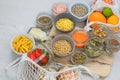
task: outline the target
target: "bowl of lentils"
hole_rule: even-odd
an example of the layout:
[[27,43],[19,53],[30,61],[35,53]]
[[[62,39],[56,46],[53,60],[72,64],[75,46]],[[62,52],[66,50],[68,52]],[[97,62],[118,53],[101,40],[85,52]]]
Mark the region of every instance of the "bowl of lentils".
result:
[[90,7],[86,2],[82,1],[76,1],[72,3],[71,3],[69,7],[69,11],[72,16],[75,17],[76,21],[81,22],[86,20],[90,12]]
[[69,36],[64,34],[60,34],[60,35],[55,36],[55,39],[54,37],[51,43],[51,48],[55,55],[59,57],[64,57],[69,55],[73,53],[75,49],[75,45],[73,39]]

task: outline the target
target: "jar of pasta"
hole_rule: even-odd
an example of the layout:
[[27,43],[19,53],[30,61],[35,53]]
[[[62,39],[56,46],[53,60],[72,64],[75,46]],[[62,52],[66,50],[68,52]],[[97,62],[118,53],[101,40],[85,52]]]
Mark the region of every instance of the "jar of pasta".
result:
[[104,51],[103,48],[103,43],[101,38],[97,37],[93,37],[89,39],[88,43],[85,47],[86,55],[87,53],[88,57],[96,57],[100,56],[103,52]]

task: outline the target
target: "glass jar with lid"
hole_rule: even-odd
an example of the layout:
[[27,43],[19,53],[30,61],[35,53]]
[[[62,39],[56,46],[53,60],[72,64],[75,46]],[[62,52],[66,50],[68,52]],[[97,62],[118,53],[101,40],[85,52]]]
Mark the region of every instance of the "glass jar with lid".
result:
[[101,55],[102,55],[103,51],[103,43],[101,38],[97,37],[91,37],[88,41],[87,45],[85,46],[85,50],[88,57],[93,57],[91,58],[98,57]]
[[36,26],[42,30],[49,30],[53,25],[53,20],[50,14],[46,13],[40,13],[37,17],[36,21],[37,25]]
[[120,47],[120,37],[116,34],[111,34],[111,36],[110,34],[106,40],[105,38],[105,51],[109,54],[115,53],[115,52],[119,51]]

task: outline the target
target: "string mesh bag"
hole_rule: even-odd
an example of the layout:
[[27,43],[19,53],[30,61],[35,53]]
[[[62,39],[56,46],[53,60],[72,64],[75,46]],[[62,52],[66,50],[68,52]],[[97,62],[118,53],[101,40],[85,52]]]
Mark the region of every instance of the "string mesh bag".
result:
[[[11,63],[13,64],[6,69],[10,70],[11,66],[13,66],[15,67],[15,65],[17,65],[16,68],[17,66],[16,71],[16,79],[19,80],[98,80],[100,79],[99,76],[91,72],[87,67],[80,65],[79,66],[67,65],[67,67],[61,63],[54,62],[54,61],[47,66],[48,67],[52,66],[52,67],[61,69],[58,71],[50,69],[45,68],[41,66],[40,66],[33,61],[28,57],[26,56],[28,55],[23,55],[19,61],[17,60],[18,61],[14,61],[14,63]],[[84,77],[84,74],[89,75],[86,77]]]
[[[9,69],[11,68],[17,71],[15,72],[16,76],[16,80],[99,80],[99,76],[93,73],[86,67],[82,65],[74,66],[76,65],[65,64],[56,62],[52,60],[45,66],[41,66],[28,57],[28,55],[27,54],[23,54],[22,57],[19,58],[11,63],[7,68],[7,70],[11,70]],[[89,76],[85,77],[84,76],[85,74]],[[39,47],[41,47],[40,45]],[[86,79],[87,78],[89,79]]]
[[[112,0],[113,2],[113,4],[111,5],[106,3],[102,0],[96,0],[96,1],[91,8],[92,9],[89,15],[87,20],[87,24],[93,24],[91,23],[92,21],[89,22],[88,20],[91,14],[95,11],[102,12],[102,10],[106,7],[111,8],[112,11],[114,15],[118,16],[119,20],[117,24],[115,24],[115,25],[101,22],[97,21],[95,22],[98,23],[103,24],[108,26],[111,27],[113,26],[118,27],[120,26],[120,13],[118,4],[118,0]],[[107,19],[107,18],[106,17],[106,19]]]

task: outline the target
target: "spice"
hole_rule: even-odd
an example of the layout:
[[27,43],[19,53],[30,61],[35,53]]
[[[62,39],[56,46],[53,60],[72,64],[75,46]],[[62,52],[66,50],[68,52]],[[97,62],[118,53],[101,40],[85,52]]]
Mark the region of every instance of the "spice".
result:
[[108,32],[103,29],[99,28],[94,28],[93,32],[94,34],[95,35],[99,37],[103,38],[107,37],[108,34],[106,33]]
[[95,37],[91,38],[88,42],[87,47],[86,45],[85,50],[88,56],[91,57],[96,57],[100,56],[103,52],[103,44],[101,39],[97,37]]
[[81,17],[85,16],[88,12],[87,8],[85,8],[87,7],[81,4],[77,4],[73,6],[71,10],[73,14],[79,17]]
[[60,19],[56,22],[56,26],[59,30],[66,31],[72,30],[74,27],[74,22],[68,18],[62,18]]
[[62,13],[65,13],[67,10],[67,8],[65,4],[61,3],[58,3],[54,5],[52,11],[54,12],[52,12],[54,16],[56,16]]
[[84,64],[86,61],[86,55],[83,53],[78,51],[77,53],[76,51],[72,57],[72,62],[76,64]]
[[37,18],[37,27],[43,30],[48,30],[52,27],[53,23],[52,22],[52,18],[49,14],[45,13],[42,13],[38,15]]
[[76,47],[81,47],[85,46],[88,39],[88,36],[86,32],[84,31],[77,31],[73,33],[72,38],[74,39]]
[[56,54],[61,55],[65,55],[69,54],[72,50],[72,46],[70,42],[66,40],[58,40],[54,42],[53,45],[53,50]]

